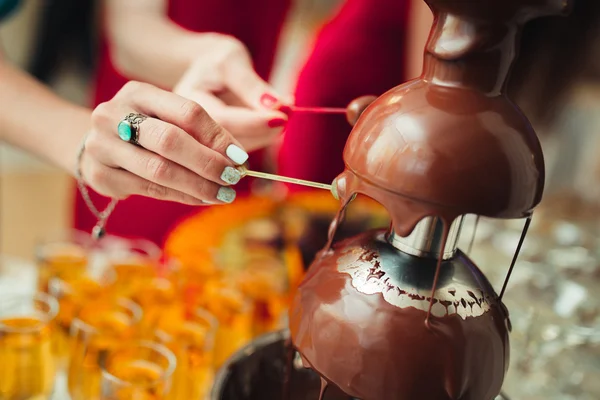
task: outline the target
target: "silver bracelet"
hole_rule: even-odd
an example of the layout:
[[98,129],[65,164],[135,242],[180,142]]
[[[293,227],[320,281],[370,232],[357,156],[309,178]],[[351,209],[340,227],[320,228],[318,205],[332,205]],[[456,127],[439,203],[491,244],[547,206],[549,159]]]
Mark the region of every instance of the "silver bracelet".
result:
[[113,198],[103,211],[99,211],[92,201],[81,171],[81,163],[85,148],[85,143],[89,133],[87,133],[83,139],[77,155],[76,171],[76,177],[78,188],[81,193],[85,203],[98,220],[92,231],[92,235],[93,239],[98,240],[102,238],[106,233],[105,228],[106,222],[116,206],[119,200]]

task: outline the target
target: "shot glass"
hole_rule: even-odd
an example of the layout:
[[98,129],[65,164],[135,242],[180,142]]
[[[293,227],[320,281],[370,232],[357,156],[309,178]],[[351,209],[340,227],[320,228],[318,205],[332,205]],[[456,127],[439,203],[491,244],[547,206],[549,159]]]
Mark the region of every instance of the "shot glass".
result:
[[102,251],[106,261],[108,274],[114,274],[116,282],[113,288],[117,294],[123,297],[131,297],[134,293],[138,293],[146,287],[150,281],[159,276],[160,261],[162,256],[160,248],[150,241],[143,239],[135,239],[113,238],[111,237],[102,244]]
[[200,301],[200,306],[211,314],[214,315],[218,322],[217,334],[215,344],[215,368],[219,368],[228,358],[252,339],[253,335],[253,309],[251,300],[246,297],[236,286],[234,282],[223,281],[221,280],[207,283]]
[[170,314],[165,314],[155,333],[156,339],[170,349],[176,356],[178,361],[173,378],[173,387],[167,399],[171,400],[205,399],[212,384],[214,376],[214,349],[218,323],[215,317],[203,309],[199,309],[190,315],[185,315],[184,307],[177,309],[172,309]]
[[253,324],[253,336],[256,337],[268,332],[277,330],[281,328],[279,324],[289,305],[287,272],[281,261],[272,257],[268,257],[256,261],[250,264],[236,275],[236,284],[239,289],[246,297],[250,299],[252,304]]
[[40,241],[36,247],[35,254],[38,267],[38,290],[42,292],[48,292],[48,286],[50,279],[54,277],[63,278],[73,278],[85,274],[88,264],[93,245],[93,242],[89,234],[75,230],[68,230],[48,237]]
[[106,279],[96,279],[88,275],[77,277],[51,278],[48,285],[49,294],[58,300],[59,306],[58,314],[55,320],[55,353],[61,366],[66,366],[70,352],[70,335],[72,323],[80,311],[88,302],[99,302],[103,299],[108,302],[112,295],[111,290],[111,285],[114,284],[114,279],[110,280]]
[[30,295],[22,295],[8,296],[0,298],[0,399],[6,400],[39,399],[48,399],[52,392],[56,370],[54,357],[52,349],[52,322],[58,313],[58,305],[57,300],[43,293],[37,293]]
[[127,346],[122,346],[110,352],[107,356],[101,371],[101,400],[167,400],[170,392],[173,373],[177,364],[175,355],[165,347],[155,342],[141,342]]
[[140,322],[142,318],[142,309],[135,303],[127,299],[120,298],[116,299],[101,299],[87,303],[79,312],[76,318],[72,321],[71,330],[71,355],[68,370],[68,389],[72,400],[94,400],[100,398],[101,368],[104,364],[109,353],[123,345],[134,343],[138,342]]

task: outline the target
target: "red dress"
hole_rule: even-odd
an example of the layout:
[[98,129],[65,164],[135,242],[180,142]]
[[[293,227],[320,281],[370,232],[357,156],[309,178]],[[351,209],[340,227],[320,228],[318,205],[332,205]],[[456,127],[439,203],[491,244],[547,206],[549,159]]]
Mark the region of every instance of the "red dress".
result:
[[[298,105],[344,106],[354,98],[367,93],[378,94],[398,84],[403,79],[403,50],[407,0],[348,0],[336,17],[324,28],[317,40],[314,52],[300,76],[296,96]],[[187,29],[198,32],[218,32],[235,36],[247,46],[253,58],[255,69],[266,80],[272,67],[279,35],[292,0],[170,0],[168,14],[173,21]],[[343,167],[341,153],[350,129],[342,117],[292,116],[281,152],[281,173],[322,181],[331,181]],[[108,233],[124,236],[144,237],[161,245],[171,226],[197,208],[170,202],[164,202],[139,196],[133,196],[118,204],[107,224]],[[94,104],[110,100],[127,80],[116,72],[108,51],[109,43],[103,42],[101,48]],[[89,232],[97,221],[84,202],[81,194],[76,192],[74,227]],[[97,206],[104,206],[109,200],[90,190],[90,195]],[[235,187],[239,195],[248,189],[248,181],[244,180]],[[261,154],[253,154],[251,160],[254,168]]]
[[[346,107],[353,99],[363,95],[379,95],[404,81],[405,47],[409,0],[347,0],[339,12],[321,31],[311,54],[299,77],[295,94],[296,106]],[[326,183],[330,183],[344,168],[342,156],[344,146],[351,128],[343,115],[298,114],[290,119],[286,129],[285,138],[279,153],[279,173],[286,176]],[[300,190],[305,188],[290,185],[290,190]]]

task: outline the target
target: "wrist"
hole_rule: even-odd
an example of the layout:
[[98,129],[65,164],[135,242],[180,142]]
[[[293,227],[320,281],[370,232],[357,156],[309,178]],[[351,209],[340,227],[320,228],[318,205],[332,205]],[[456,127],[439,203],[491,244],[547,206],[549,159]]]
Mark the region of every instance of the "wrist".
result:
[[68,119],[69,123],[68,134],[64,134],[64,140],[54,150],[50,156],[51,162],[59,167],[72,176],[76,177],[78,165],[79,166],[78,155],[84,139],[91,127],[91,114],[90,110],[80,107],[76,107],[69,115]]

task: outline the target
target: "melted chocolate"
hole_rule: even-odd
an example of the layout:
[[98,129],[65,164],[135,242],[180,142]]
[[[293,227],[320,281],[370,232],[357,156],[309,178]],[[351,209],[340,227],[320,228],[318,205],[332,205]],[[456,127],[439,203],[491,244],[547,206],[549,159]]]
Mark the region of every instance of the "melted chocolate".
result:
[[328,387],[328,382],[324,379],[321,376],[321,386],[318,400],[323,400],[324,398],[324,396]]
[[542,197],[544,185],[544,159],[539,141],[527,118],[503,92],[515,54],[520,25],[534,17],[565,12],[572,2],[563,0],[504,0],[500,1],[426,0],[436,17],[425,52],[423,76],[384,93],[368,106],[357,101],[356,110],[364,109],[353,128],[344,151],[345,170],[335,181],[342,206],[329,231],[329,243],[316,259],[297,292],[290,313],[290,328],[293,342],[305,363],[346,394],[365,400],[490,400],[499,394],[508,364],[508,313],[482,272],[460,251],[449,261],[413,257],[389,247],[382,232],[370,232],[330,246],[349,202],[357,193],[366,195],[381,203],[389,212],[395,234],[406,237],[423,218],[437,215],[444,223],[444,244],[453,220],[468,213],[497,218],[519,218],[529,216]]
[[[443,258],[441,254],[437,261],[436,269],[431,288],[431,295],[428,308],[427,315],[425,320],[425,324],[427,328],[431,328],[430,324],[431,322],[431,315],[433,306],[436,301],[435,296],[436,291],[438,286],[439,279]],[[444,225],[444,230],[443,237],[440,248],[445,249],[448,236],[449,225]]]

